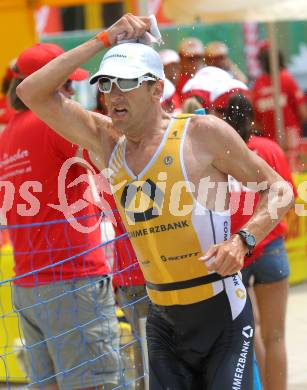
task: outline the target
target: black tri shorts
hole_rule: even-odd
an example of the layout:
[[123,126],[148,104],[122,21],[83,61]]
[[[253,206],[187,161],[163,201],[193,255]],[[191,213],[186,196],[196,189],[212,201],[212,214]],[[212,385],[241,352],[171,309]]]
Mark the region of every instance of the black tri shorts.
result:
[[229,299],[225,290],[214,297],[201,302],[189,305],[164,306],[150,305],[147,321],[147,338],[149,358],[149,374],[150,390],[253,390],[253,347],[254,325],[251,303],[248,296],[242,312],[233,320]]

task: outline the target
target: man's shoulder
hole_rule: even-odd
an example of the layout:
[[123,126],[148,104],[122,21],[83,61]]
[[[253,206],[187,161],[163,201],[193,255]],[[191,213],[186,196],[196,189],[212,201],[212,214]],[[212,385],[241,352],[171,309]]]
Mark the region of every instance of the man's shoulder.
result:
[[92,161],[99,161],[98,165],[95,164],[99,170],[103,169],[107,166],[112,152],[122,135],[114,126],[112,122],[111,118],[98,112],[88,111],[88,113],[91,117],[94,122],[95,126],[95,137],[96,139],[93,147],[88,150],[90,157]]
[[201,158],[203,156],[210,156],[213,158],[223,155],[227,149],[238,137],[236,131],[224,121],[214,116],[210,115],[201,116],[195,115],[190,120],[189,126],[187,130],[187,140],[191,143],[193,151]]
[[111,118],[98,112],[90,112],[95,123],[96,130],[97,134],[103,142],[105,148],[105,142],[107,142],[108,146],[110,146],[113,148],[118,141],[121,135],[119,132],[113,125]]
[[88,114],[92,117],[95,122],[97,129],[99,129],[102,125],[105,129],[106,125],[108,127],[112,126],[112,122],[111,118],[99,112],[95,111],[88,111]]
[[220,139],[226,137],[228,133],[232,128],[223,121],[215,116],[211,115],[196,115],[191,117],[189,127],[189,133],[191,138],[196,139],[200,141],[208,142]]

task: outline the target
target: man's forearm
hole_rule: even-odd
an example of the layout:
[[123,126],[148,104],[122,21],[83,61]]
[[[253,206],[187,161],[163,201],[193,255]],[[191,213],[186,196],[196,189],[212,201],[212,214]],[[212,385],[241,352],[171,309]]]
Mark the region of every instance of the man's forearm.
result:
[[260,192],[260,199],[257,205],[254,213],[250,220],[244,225],[242,229],[246,229],[255,236],[257,243],[261,242],[269,233],[278,224],[289,209],[293,206],[294,198],[292,189],[288,183],[284,182],[283,189],[275,189],[271,188],[264,191]]

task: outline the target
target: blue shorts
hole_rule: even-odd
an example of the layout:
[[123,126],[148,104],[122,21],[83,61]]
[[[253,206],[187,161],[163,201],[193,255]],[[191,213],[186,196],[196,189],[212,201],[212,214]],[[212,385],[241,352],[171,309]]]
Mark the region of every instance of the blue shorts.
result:
[[249,281],[252,275],[254,278],[254,284],[259,284],[272,283],[277,282],[288,277],[290,272],[289,267],[288,258],[284,243],[283,237],[279,237],[273,241],[268,244],[264,249],[262,253],[254,262],[244,269],[243,268],[242,273],[243,283],[247,286],[249,285]]

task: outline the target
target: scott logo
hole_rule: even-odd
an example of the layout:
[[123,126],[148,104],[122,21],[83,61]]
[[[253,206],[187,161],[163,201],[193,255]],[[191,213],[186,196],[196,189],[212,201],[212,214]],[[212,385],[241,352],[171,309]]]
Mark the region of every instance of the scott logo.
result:
[[245,326],[242,331],[242,335],[246,338],[249,339],[247,338],[252,338],[254,333],[254,329],[249,325],[247,326]]

